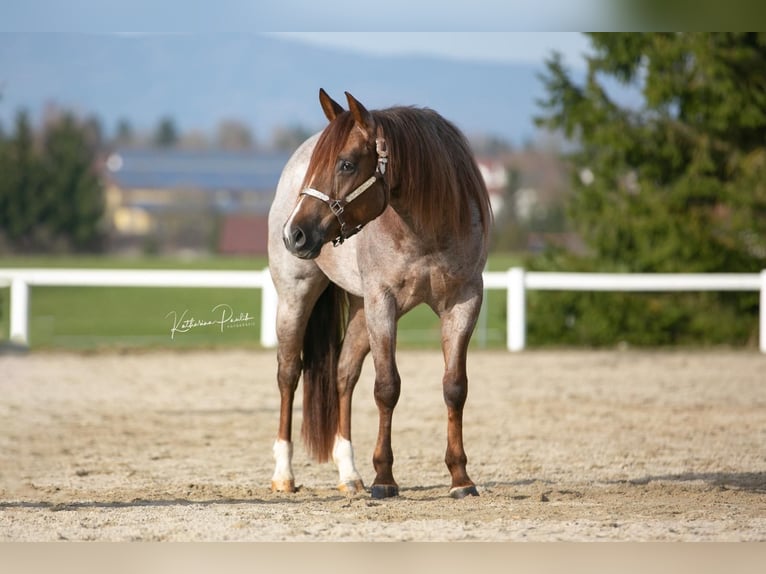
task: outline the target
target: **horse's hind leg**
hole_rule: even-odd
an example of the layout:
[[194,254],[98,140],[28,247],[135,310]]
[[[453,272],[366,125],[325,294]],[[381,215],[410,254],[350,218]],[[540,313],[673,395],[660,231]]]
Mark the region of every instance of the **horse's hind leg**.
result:
[[480,309],[482,298],[482,290],[477,292],[472,293],[442,313],[441,323],[442,346],[445,362],[445,372],[443,378],[443,393],[448,413],[447,445],[445,461],[451,475],[451,484],[450,495],[454,498],[462,498],[468,495],[478,495],[478,491],[466,471],[467,458],[464,450],[462,429],[463,411],[467,396],[468,385],[466,363],[468,346]]
[[339,360],[338,371],[339,417],[339,426],[333,450],[333,458],[339,473],[339,480],[338,487],[342,492],[355,493],[362,491],[364,487],[362,479],[355,466],[353,450],[351,442],[351,415],[352,397],[355,386],[359,378],[364,359],[370,348],[362,299],[357,297],[349,296],[349,320]]

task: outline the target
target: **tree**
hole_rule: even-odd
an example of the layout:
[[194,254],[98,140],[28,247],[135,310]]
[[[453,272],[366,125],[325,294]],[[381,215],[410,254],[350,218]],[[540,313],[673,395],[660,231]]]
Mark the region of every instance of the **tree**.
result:
[[9,138],[0,142],[0,238],[2,247],[24,252],[74,249],[80,251],[91,251],[101,248],[101,224],[104,209],[102,185],[95,171],[95,160],[98,142],[93,121],[78,122],[73,115],[65,113],[47,123],[44,132],[35,135],[26,112],[20,112],[16,117],[15,133]]
[[40,161],[39,155],[35,149],[33,130],[26,112],[20,112],[16,115],[14,136],[3,143],[0,153],[0,229],[4,231],[5,241],[11,244],[28,245],[33,241],[32,234],[42,207]]
[[293,151],[312,135],[312,131],[303,126],[298,125],[294,125],[289,127],[279,127],[275,128],[272,134],[272,145],[274,149],[281,151]]
[[216,138],[218,147],[227,150],[245,150],[252,149],[254,143],[254,139],[251,130],[247,125],[240,121],[232,119],[227,119],[221,121],[218,125]]
[[134,145],[135,136],[133,127],[130,121],[125,118],[123,118],[118,121],[114,140],[114,144],[121,147]]
[[491,247],[493,251],[503,252],[518,251],[526,248],[527,231],[516,210],[515,203],[520,184],[520,173],[518,169],[508,167],[506,171],[507,177],[507,182],[503,190],[502,201],[499,212],[494,214],[494,222]]
[[[644,272],[755,272],[766,267],[766,34],[699,34],[589,34],[594,52],[589,58],[585,84],[576,84],[558,56],[551,58],[544,81],[547,94],[538,125],[562,130],[579,145],[569,157],[574,175],[569,217],[594,254],[591,261],[552,258],[547,265]],[[632,318],[617,312],[616,329],[643,342],[677,342],[704,336],[711,323],[718,325],[716,330],[743,342],[753,335],[757,300],[749,296],[706,294],[635,299],[620,295],[621,308],[650,317],[672,308],[673,322],[630,326]],[[618,105],[605,87],[610,79],[634,87],[642,96],[642,105],[636,109]],[[575,321],[587,311],[570,296],[566,304]],[[721,327],[723,321],[739,319],[740,329]],[[706,319],[694,319],[700,308],[710,311]],[[586,310],[599,315],[597,305]]]
[[155,131],[153,140],[155,145],[159,147],[172,147],[177,144],[179,137],[178,131],[175,123],[173,119],[167,116],[160,120]]
[[94,159],[97,149],[97,140],[92,138],[92,122],[79,125],[72,114],[65,114],[60,121],[49,129],[44,138],[44,179],[45,205],[50,209],[40,217],[51,230],[54,236],[66,238],[77,251],[93,250],[98,248],[102,239],[101,226],[104,209],[104,201],[102,185],[94,169]]

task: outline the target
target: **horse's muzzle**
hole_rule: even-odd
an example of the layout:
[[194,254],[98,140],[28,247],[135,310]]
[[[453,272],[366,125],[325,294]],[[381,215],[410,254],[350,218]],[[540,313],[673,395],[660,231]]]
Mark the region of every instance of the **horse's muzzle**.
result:
[[288,251],[294,255],[302,259],[313,259],[317,257],[321,250],[321,242],[313,241],[300,227],[288,224],[283,229],[283,242]]

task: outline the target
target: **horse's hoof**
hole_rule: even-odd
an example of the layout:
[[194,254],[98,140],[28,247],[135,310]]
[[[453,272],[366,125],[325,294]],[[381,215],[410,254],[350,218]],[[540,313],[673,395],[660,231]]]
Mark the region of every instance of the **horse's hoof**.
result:
[[450,497],[457,499],[461,499],[467,496],[479,496],[478,490],[475,485],[469,485],[471,486],[455,487],[450,489],[449,493]]
[[350,494],[356,494],[364,491],[364,487],[363,483],[361,479],[358,479],[338,484],[338,490],[343,493]]
[[377,499],[381,499],[393,497],[398,496],[398,486],[394,485],[373,485],[371,488],[371,494],[372,498]]
[[271,489],[273,493],[283,492],[288,493],[292,493],[296,492],[296,489],[294,480],[272,480],[271,485]]

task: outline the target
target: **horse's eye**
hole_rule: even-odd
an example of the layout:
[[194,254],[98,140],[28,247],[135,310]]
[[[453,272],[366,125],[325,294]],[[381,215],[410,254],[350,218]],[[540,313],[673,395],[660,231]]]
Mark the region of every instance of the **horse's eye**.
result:
[[350,173],[354,171],[355,169],[355,165],[351,162],[347,160],[340,160],[339,163],[339,171],[345,173]]

